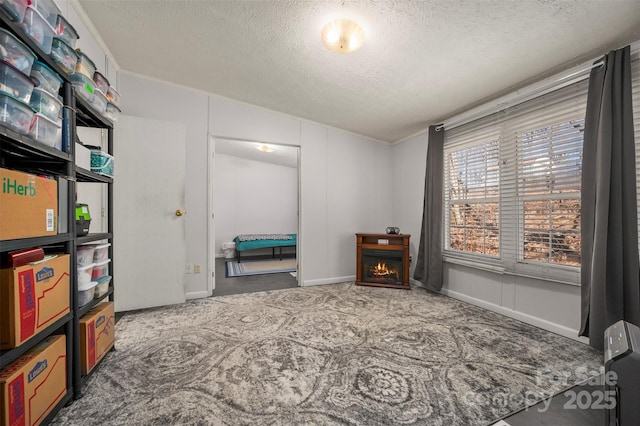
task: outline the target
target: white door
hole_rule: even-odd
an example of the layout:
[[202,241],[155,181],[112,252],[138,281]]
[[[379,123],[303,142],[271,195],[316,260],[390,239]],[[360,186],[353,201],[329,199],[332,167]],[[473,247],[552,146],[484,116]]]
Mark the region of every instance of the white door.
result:
[[114,129],[114,239],[114,273],[115,311],[123,311],[181,303],[185,301],[185,275],[186,251],[184,206],[186,130],[184,124],[130,116],[120,115]]

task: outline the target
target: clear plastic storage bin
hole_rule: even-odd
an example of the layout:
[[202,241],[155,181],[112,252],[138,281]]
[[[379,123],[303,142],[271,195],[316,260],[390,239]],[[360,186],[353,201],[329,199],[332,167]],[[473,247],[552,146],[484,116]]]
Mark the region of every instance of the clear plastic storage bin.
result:
[[0,49],[0,58],[14,66],[26,75],[29,75],[36,56],[29,48],[8,31],[0,27],[0,45],[3,49]]
[[85,285],[91,282],[92,275],[95,264],[91,262],[90,264],[79,266],[77,268],[78,275],[77,278],[79,285]]
[[78,304],[80,307],[85,305],[94,299],[95,292],[95,288],[98,283],[94,281],[90,281],[87,283],[82,284],[78,283]]
[[113,122],[117,122],[118,115],[122,112],[121,111],[117,106],[110,102],[107,102],[107,106],[105,112],[104,117]]
[[89,103],[101,114],[103,114],[106,112],[107,102],[107,98],[101,90],[96,88],[94,92],[94,95]]
[[111,281],[112,277],[108,275],[102,277],[97,280],[97,284],[95,288],[95,292],[94,296],[95,298],[99,298],[106,294],[107,293],[109,289],[109,285]]
[[77,74],[82,74],[89,78],[89,79],[93,79],[93,76],[96,71],[96,67],[93,61],[83,52],[76,48],[76,52],[78,55],[78,61],[76,65],[75,72]]
[[95,250],[93,256],[93,262],[96,263],[102,262],[108,259],[108,249],[111,245],[111,243],[104,243],[106,244],[94,245]]
[[68,74],[73,74],[78,60],[78,56],[75,50],[62,39],[57,37],[53,39],[51,52],[49,56],[53,61],[57,63],[64,72]]
[[79,245],[77,248],[77,262],[78,266],[85,266],[95,262],[93,261],[95,254],[95,245]]
[[93,74],[93,79],[96,85],[96,88],[102,91],[102,93],[106,95],[108,92],[110,85],[109,81],[104,76],[104,75],[97,71]]
[[12,96],[0,93],[0,125],[11,129],[21,134],[26,135],[29,131],[30,126],[34,115],[34,110],[28,105],[13,97]]
[[108,275],[109,273],[109,264],[111,261],[111,259],[107,259],[103,261],[98,263],[93,264],[95,265],[92,272],[92,280],[97,280],[104,276]]
[[29,0],[31,7],[36,9],[43,18],[52,28],[56,28],[58,17],[62,12],[57,5],[54,0]]
[[44,90],[53,95],[57,95],[63,81],[61,77],[54,71],[46,65],[36,60],[33,65],[31,71],[31,77],[36,86]]
[[58,15],[57,17],[56,32],[58,37],[62,39],[70,46],[75,49],[76,42],[79,38],[78,34],[74,27],[65,19],[63,15]]
[[120,95],[118,91],[112,87],[110,86],[106,95],[108,100],[109,101],[115,105],[119,105]]
[[0,0],[0,8],[6,11],[9,16],[13,21],[18,22],[22,22],[28,4],[28,0]]
[[95,88],[95,84],[92,79],[88,77],[83,74],[72,74],[70,77],[77,96],[89,103],[91,102],[94,95]]
[[62,104],[57,97],[40,88],[34,88],[31,97],[30,105],[35,111],[44,115],[48,118],[54,121],[58,120],[62,106]]
[[47,117],[37,112],[34,116],[29,132],[30,136],[37,141],[51,147],[56,147],[59,149],[61,145],[61,123],[51,120]]
[[54,29],[37,10],[31,6],[29,6],[26,11],[24,18],[20,27],[27,37],[34,41],[37,46],[47,55],[51,52],[53,38],[56,34]]
[[4,61],[0,61],[0,92],[10,95],[26,103],[30,101],[31,96],[34,86],[33,81],[19,70],[10,64]]

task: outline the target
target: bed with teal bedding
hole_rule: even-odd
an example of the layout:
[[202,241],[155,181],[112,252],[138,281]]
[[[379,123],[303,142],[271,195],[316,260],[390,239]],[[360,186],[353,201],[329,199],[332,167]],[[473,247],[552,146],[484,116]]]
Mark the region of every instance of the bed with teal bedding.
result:
[[282,259],[282,247],[295,247],[297,244],[297,234],[242,234],[234,238],[237,262],[240,262],[241,258],[241,252],[245,252],[251,250],[270,248],[272,249],[272,255],[275,259],[275,248],[278,247],[280,259]]

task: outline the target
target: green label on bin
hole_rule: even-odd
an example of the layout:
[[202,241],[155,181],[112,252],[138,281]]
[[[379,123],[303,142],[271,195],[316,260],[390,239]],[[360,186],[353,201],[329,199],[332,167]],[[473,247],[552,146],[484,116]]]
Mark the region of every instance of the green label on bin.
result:
[[94,93],[94,89],[88,84],[85,85],[87,86],[85,86],[87,90],[90,94],[93,94]]

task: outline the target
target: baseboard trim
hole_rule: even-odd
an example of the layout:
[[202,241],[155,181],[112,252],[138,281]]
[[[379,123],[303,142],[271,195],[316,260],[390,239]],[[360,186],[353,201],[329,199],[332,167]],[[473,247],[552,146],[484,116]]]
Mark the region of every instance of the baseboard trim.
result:
[[351,281],[355,281],[356,277],[355,275],[353,276],[335,277],[323,279],[309,280],[304,280],[303,286],[309,286],[320,285],[333,284],[347,282]]
[[440,293],[458,300],[475,305],[480,307],[506,316],[546,330],[583,343],[588,344],[588,339],[583,337],[578,337],[578,331],[540,318],[504,307],[451,290],[443,288]]
[[209,297],[208,291],[204,290],[206,291],[188,292],[185,295],[186,300],[199,299]]

